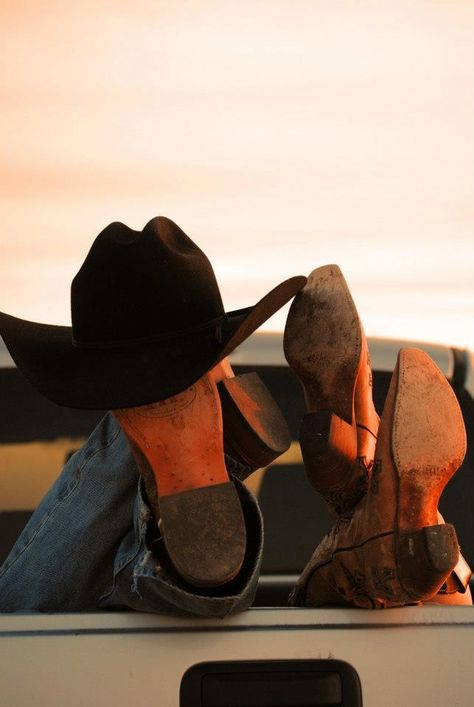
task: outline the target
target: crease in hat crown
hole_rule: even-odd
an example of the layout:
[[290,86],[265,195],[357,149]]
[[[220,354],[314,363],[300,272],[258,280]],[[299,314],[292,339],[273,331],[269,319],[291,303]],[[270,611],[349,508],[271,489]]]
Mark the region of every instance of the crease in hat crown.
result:
[[174,222],[164,217],[156,217],[150,221],[140,233],[119,222],[112,223],[98,235],[71,286],[72,337],[74,346],[85,348],[127,345],[176,337],[201,332],[225,324],[226,315],[213,269],[206,255]]

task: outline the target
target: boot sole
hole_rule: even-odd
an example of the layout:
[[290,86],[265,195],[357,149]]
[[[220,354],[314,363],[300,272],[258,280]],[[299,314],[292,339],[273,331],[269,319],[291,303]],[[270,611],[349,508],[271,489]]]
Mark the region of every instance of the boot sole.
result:
[[454,527],[449,524],[439,524],[438,503],[443,490],[463,461],[466,449],[466,435],[461,411],[455,395],[447,380],[426,353],[416,349],[403,349],[399,354],[397,392],[392,425],[391,452],[398,478],[398,533],[396,538],[398,571],[400,582],[411,597],[428,598],[438,591],[458,562],[459,548]]
[[290,308],[284,334],[284,350],[287,361],[298,377],[303,387],[308,408],[309,412],[329,410],[350,425],[353,421],[353,405],[355,386],[360,363],[362,340],[361,326],[357,311],[343,275],[337,265],[329,265],[316,269],[311,273],[305,286],[296,296]]
[[357,455],[357,430],[354,424],[354,398],[358,373],[360,369],[363,333],[357,310],[343,275],[337,265],[328,265],[315,269],[310,275],[306,285],[295,298],[290,308],[284,335],[284,351],[288,362],[298,377],[304,390],[307,408],[310,412],[304,417],[300,432],[300,443],[307,476],[311,484],[325,496],[331,495],[330,506],[334,498],[337,509],[340,504],[345,507],[358,499],[364,490],[358,487],[345,500],[343,490],[352,474]]
[[399,355],[399,368],[397,390],[392,424],[391,447],[392,456],[399,480],[398,525],[399,529],[409,531],[419,528],[438,524],[438,504],[441,493],[464,459],[466,448],[466,435],[461,411],[455,395],[447,380],[426,353],[416,349],[402,349]]
[[[246,546],[246,529],[239,498],[234,485],[229,478],[224,461],[222,419],[216,384],[208,377],[204,377],[181,394],[155,404],[136,408],[113,411],[133,446],[138,449],[137,460],[147,484],[147,492],[151,485],[149,481],[152,473],[156,492],[149,501],[157,503],[154,517],[159,517],[162,536],[170,560],[179,575],[190,584],[200,587],[216,587],[229,581],[237,575],[243,563]],[[144,469],[143,456],[149,469]]]

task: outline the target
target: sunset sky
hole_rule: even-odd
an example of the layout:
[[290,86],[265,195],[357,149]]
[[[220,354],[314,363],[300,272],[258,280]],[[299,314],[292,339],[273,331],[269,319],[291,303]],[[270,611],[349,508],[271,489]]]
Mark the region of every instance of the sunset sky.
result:
[[[138,230],[154,215],[170,216],[205,250],[214,265],[227,310],[252,304],[282,279],[334,261],[347,277],[368,335],[427,340],[474,348],[474,3],[464,0],[280,0],[168,2],[101,0],[0,0],[1,97],[0,126],[0,311],[48,323],[69,323],[69,286],[96,235],[111,221],[119,220]],[[283,328],[283,312],[268,323],[269,328]]]

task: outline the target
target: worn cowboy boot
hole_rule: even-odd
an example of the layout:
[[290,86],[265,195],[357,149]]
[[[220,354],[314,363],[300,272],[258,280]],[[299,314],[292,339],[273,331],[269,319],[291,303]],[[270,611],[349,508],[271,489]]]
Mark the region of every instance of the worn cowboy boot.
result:
[[[242,564],[246,546],[245,527],[237,493],[229,477],[224,460],[224,437],[228,438],[231,449],[247,475],[263,461],[269,463],[290,445],[289,433],[282,416],[270,394],[258,377],[250,375],[234,378],[230,364],[224,360],[183,393],[150,405],[113,411],[131,443],[155,518],[159,525],[169,558],[178,573],[189,583],[199,587],[213,587],[226,583],[236,576]],[[224,413],[227,434],[223,435],[221,400]]]
[[[303,459],[309,480],[324,497],[331,511],[337,515],[351,515],[355,506],[367,491],[372,471],[379,421],[372,399],[372,375],[366,339],[356,308],[345,280],[338,266],[328,265],[317,269],[311,274],[305,287],[297,296],[291,306],[285,331],[285,352],[288,360],[299,376],[304,390],[308,413],[304,417],[300,432],[300,442]],[[471,603],[468,587],[471,571],[461,554],[456,567],[433,600],[448,603]],[[348,412],[348,403],[353,400],[352,425],[331,411]]]
[[372,401],[372,377],[368,348],[362,325],[344,277],[337,265],[328,265],[315,269],[309,277],[307,283],[294,299],[289,312],[284,335],[284,349],[287,360],[297,375],[304,390],[307,412],[303,419],[300,432],[300,445],[307,475],[313,486],[322,494],[331,510],[337,515],[350,512],[367,490],[374,456],[379,420]]
[[180,576],[189,583],[198,587],[215,587],[230,581],[238,574],[243,562],[246,545],[245,523],[236,489],[228,474],[224,460],[222,415],[215,377],[211,371],[182,393],[156,403],[139,407],[116,410],[114,413],[132,445],[140,471],[144,479],[149,501],[159,525],[169,559]]
[[352,516],[343,515],[317,548],[295,587],[290,602],[297,605],[316,605],[331,603],[380,608],[429,600],[448,582],[459,559],[459,548],[453,526],[439,522],[437,506],[442,491],[463,460],[466,444],[464,424],[457,400],[448,382],[428,356],[418,349],[405,349],[400,352],[383,411],[368,492],[354,510]]

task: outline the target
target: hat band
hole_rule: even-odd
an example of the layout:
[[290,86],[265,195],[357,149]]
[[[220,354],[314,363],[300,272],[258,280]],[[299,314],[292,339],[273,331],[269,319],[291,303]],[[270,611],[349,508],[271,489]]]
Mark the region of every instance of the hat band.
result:
[[201,324],[175,331],[131,339],[117,340],[97,342],[78,340],[72,337],[72,345],[77,348],[82,349],[108,349],[120,347],[133,347],[138,345],[163,341],[170,341],[196,333],[203,332],[215,328],[214,335],[217,343],[222,343],[222,332],[223,324],[227,322],[227,314],[224,314],[203,324]]

